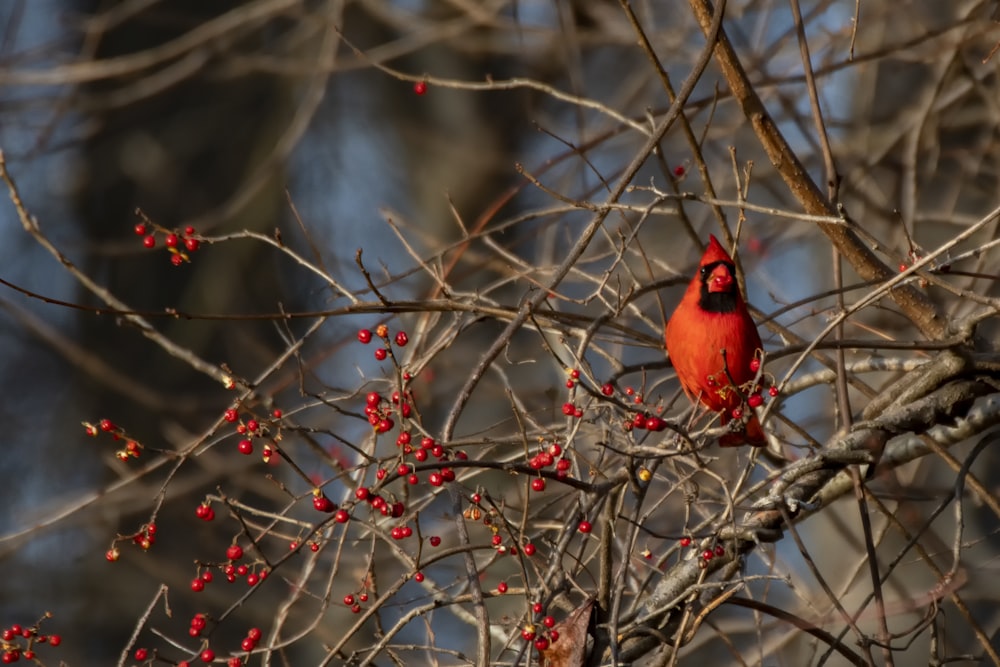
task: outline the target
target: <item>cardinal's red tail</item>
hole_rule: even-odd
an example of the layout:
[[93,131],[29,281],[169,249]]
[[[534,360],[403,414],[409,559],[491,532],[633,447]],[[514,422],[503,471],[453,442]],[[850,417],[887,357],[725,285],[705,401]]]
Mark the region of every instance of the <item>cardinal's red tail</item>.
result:
[[747,445],[758,447],[762,447],[767,445],[767,440],[757,416],[753,416],[747,424],[745,430],[736,432],[727,433],[720,437],[719,443],[721,447],[729,447]]

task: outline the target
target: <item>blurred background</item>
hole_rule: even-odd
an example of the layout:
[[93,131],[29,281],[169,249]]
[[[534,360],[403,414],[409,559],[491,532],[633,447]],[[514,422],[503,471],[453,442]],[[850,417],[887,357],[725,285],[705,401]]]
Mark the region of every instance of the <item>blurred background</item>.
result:
[[[435,298],[438,284],[414,258],[439,257],[453,295],[481,294],[514,307],[551,274],[593,215],[581,202],[602,202],[671,102],[698,57],[705,41],[685,2],[633,2],[630,6],[659,60],[652,63],[620,3],[585,0],[449,2],[342,0],[0,0],[0,149],[25,205],[49,240],[84,273],[136,311],[176,310],[235,318],[151,320],[166,338],[244,379],[258,377],[311,323],[244,316],[344,308],[347,292],[374,301],[355,254],[395,301]],[[103,557],[116,534],[130,534],[150,518],[169,465],[140,474],[82,431],[81,422],[110,418],[151,449],[180,450],[209,430],[233,399],[217,382],[154,345],[122,317],[94,315],[101,304],[23,228],[5,194],[1,208],[0,278],[27,291],[84,308],[54,305],[7,287],[0,292],[0,419],[6,433],[0,492],[0,625],[32,623],[48,610],[56,616],[42,626],[65,639],[45,664],[97,665],[115,663],[161,581],[185,587],[193,574],[191,542],[223,551],[231,536],[190,521],[194,507],[222,484],[233,498],[273,498],[273,485],[218,448],[205,451],[172,480],[157,516],[158,545],[110,566]],[[893,268],[951,238],[998,205],[997,31],[992,2],[801,2],[801,30],[809,51],[839,182],[835,195]],[[615,275],[622,292],[655,286],[617,312],[631,336],[588,361],[596,378],[631,372],[623,381],[675,398],[659,337],[709,233],[720,233],[711,202],[718,200],[734,230],[742,182],[746,201],[790,215],[748,210],[739,244],[750,304],[808,341],[826,325],[833,302],[833,252],[775,175],[718,71],[709,65],[676,123],[644,166],[576,272]],[[727,5],[725,27],[764,103],[821,189],[828,177],[804,79],[799,34],[788,2],[733,0]],[[278,406],[301,406],[308,396],[357,393],[382,367],[352,344],[357,330],[386,320],[376,313],[329,320],[294,368],[268,377],[260,393]],[[502,388],[515,387],[523,404],[555,416],[561,405],[571,337],[550,335],[551,356],[521,338],[506,351],[509,375],[469,403],[459,433],[489,432],[510,408]],[[427,429],[441,428],[469,369],[506,324],[483,318],[417,377]],[[764,664],[814,664],[820,651],[784,632],[764,633],[745,617],[706,631],[686,654],[732,659],[714,633],[740,635],[766,647]],[[976,591],[972,607],[988,635],[1000,624],[994,612],[995,517],[977,504],[966,518]],[[781,412],[807,435],[786,435],[797,447],[825,441],[839,426],[829,385],[817,384],[787,397]],[[932,466],[912,469],[882,488],[915,525],[927,518],[925,503],[949,491],[955,477]],[[229,242],[204,243],[190,261],[174,267],[161,245],[150,251],[133,232],[139,210],[155,224]],[[371,435],[363,419],[311,409],[298,422],[338,436],[317,438],[329,457],[352,459],[349,443]],[[915,329],[890,307],[853,316],[846,336],[916,340]],[[849,504],[801,528],[815,552],[853,532],[858,508]],[[338,607],[315,632],[322,642],[292,645],[283,664],[318,664],[337,632]],[[996,252],[969,258],[967,290],[995,297]],[[563,286],[559,311],[591,315],[593,283],[575,276]],[[784,544],[751,571],[807,575],[792,546]],[[776,602],[824,616],[811,580],[778,594]],[[947,626],[950,655],[981,654],[958,615]],[[244,231],[275,237],[337,281],[344,291]],[[267,624],[269,607],[246,608],[245,623],[220,628],[220,644],[237,645],[248,623]],[[206,604],[177,595],[165,632],[184,633],[188,617]],[[949,318],[967,313],[975,305],[943,290],[929,292]],[[930,634],[913,632],[918,639],[899,664],[926,664]],[[930,551],[946,552],[955,526],[940,518]],[[836,571],[845,600],[857,594],[854,570]],[[938,578],[916,566],[915,589],[931,589]],[[777,352],[788,340],[761,327],[767,348]],[[984,227],[972,244],[995,238],[996,224]],[[471,234],[478,240],[460,253],[446,254]],[[987,468],[995,455],[986,452],[972,470]],[[990,341],[997,327],[987,321],[980,334]],[[627,246],[627,272],[616,257]]]

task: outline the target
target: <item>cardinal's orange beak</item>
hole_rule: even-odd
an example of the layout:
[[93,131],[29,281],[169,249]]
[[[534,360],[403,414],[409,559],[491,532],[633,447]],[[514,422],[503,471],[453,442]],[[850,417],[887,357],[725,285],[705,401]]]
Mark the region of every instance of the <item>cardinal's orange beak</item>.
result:
[[714,268],[708,277],[707,284],[709,292],[715,293],[732,291],[734,287],[734,279],[727,266],[720,264]]

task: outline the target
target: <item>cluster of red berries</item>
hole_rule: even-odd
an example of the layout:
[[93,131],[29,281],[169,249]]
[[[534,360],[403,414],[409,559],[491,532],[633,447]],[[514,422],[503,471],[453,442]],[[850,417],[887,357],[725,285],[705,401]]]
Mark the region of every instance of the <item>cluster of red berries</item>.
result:
[[143,446],[133,439],[128,439],[124,430],[108,419],[100,419],[97,425],[92,424],[88,422],[82,422],[86,434],[92,437],[96,437],[102,432],[110,434],[113,440],[118,441],[126,438],[126,444],[124,448],[117,451],[114,456],[125,463],[131,458],[138,458]]
[[190,261],[188,253],[192,253],[198,250],[200,246],[200,240],[194,237],[195,228],[191,226],[184,227],[183,234],[158,228],[151,228],[150,224],[144,221],[135,224],[134,233],[142,238],[143,246],[149,249],[155,248],[157,243],[156,234],[160,233],[164,235],[164,243],[171,255],[171,263],[177,266],[186,261]]
[[[417,462],[426,462],[430,455],[442,462],[450,459],[449,452],[433,438],[425,436],[421,440],[418,447],[414,445],[410,431],[402,431],[397,438],[396,445],[401,449],[403,456],[412,455]],[[427,480],[431,486],[439,487],[445,483],[454,481],[456,477],[454,470],[450,467],[444,466],[429,474]],[[403,462],[398,465],[396,471],[399,477],[406,479],[408,484],[415,485],[420,484],[420,479],[410,464]],[[379,469],[376,474],[378,480],[383,480],[387,472],[383,469]],[[456,459],[466,459],[465,452],[459,451],[454,453]]]
[[[189,632],[192,637],[198,637],[206,625],[206,619],[204,614],[198,613],[192,619]],[[148,648],[136,648],[134,654],[134,658],[138,661],[143,662],[156,657],[155,652],[151,656],[151,652]],[[209,648],[205,648],[200,653],[198,657],[202,663],[208,664],[214,661],[216,656],[214,651]],[[233,658],[226,663],[231,667],[241,667],[242,661],[238,658]],[[177,663],[177,667],[190,667],[190,661],[186,660]]]
[[[541,470],[554,465],[556,470],[556,478],[562,479],[568,476],[571,466],[571,462],[568,458],[562,457],[563,449],[558,443],[551,443],[548,447],[535,454],[528,462],[529,467],[534,470]],[[546,483],[544,477],[537,477],[532,480],[531,485],[532,489],[539,492],[546,488]]]
[[626,423],[626,430],[647,430],[653,432],[660,432],[666,429],[667,423],[665,420],[655,415],[651,415],[645,412],[640,412],[635,414],[633,418]]
[[541,603],[537,602],[532,605],[532,611],[535,616],[542,616],[538,622],[545,628],[539,632],[539,630],[535,623],[529,623],[522,628],[521,632],[521,636],[525,641],[532,642],[539,652],[545,651],[552,644],[556,643],[560,636],[558,631],[553,629],[556,624],[554,617],[545,613],[544,607]]
[[[412,394],[408,390],[401,398],[400,391],[394,391],[390,400],[386,400],[377,392],[372,391],[367,394],[366,401],[365,414],[369,422],[377,433],[384,433],[393,429],[396,425],[391,415],[397,412],[403,418],[409,418],[412,413]],[[397,444],[409,443],[409,432],[404,436],[401,432]]]
[[215,513],[209,502],[206,501],[199,504],[196,508],[195,512],[196,516],[204,521],[209,522],[215,519]]
[[[244,550],[237,544],[232,544],[227,548],[226,557],[229,562],[220,567],[228,583],[234,583],[239,577],[245,577],[247,585],[252,587],[265,580],[269,574],[267,569],[256,570],[244,563],[237,563],[244,557]],[[210,570],[206,570],[192,581],[191,589],[196,592],[203,590],[205,584],[210,583],[214,578]]]
[[[153,522],[142,526],[131,538],[134,544],[145,550],[150,549],[155,542],[156,538],[157,526]],[[106,561],[115,562],[119,560],[121,554],[119,549],[113,545],[105,554]],[[115,542],[129,539],[129,537],[118,537]]]
[[[384,324],[379,324],[376,328],[375,335],[383,341],[383,347],[377,348],[374,352],[374,356],[376,360],[381,361],[385,360],[392,352],[390,338],[390,332],[388,326]],[[360,329],[357,334],[358,340],[363,344],[369,344],[373,339],[373,334],[371,330],[367,329]],[[408,343],[408,334],[404,331],[400,330],[395,335],[393,340],[398,347],[405,347]]]
[[508,554],[512,556],[517,556],[520,550],[527,556],[533,556],[536,552],[536,547],[530,542],[524,544],[520,549],[516,544],[504,545],[502,536],[501,536],[497,527],[487,522],[492,531],[491,544],[499,554]]
[[358,613],[362,610],[361,603],[366,603],[369,598],[368,592],[362,591],[356,596],[353,594],[346,594],[343,599],[343,603],[350,608],[353,613]]
[[[228,408],[223,416],[228,423],[237,423],[236,432],[242,438],[238,441],[237,448],[242,455],[251,455],[254,451],[253,438],[260,438],[267,437],[269,433],[267,425],[262,423],[255,418],[250,418],[242,422],[237,408]],[[277,453],[271,443],[266,443],[262,450],[262,458],[265,463],[270,463]],[[274,421],[280,420],[283,414],[280,409],[275,409],[272,413]]]
[[[2,653],[0,653],[0,663],[5,664],[12,664],[18,662],[23,658],[28,661],[36,661],[37,657],[35,647],[43,643],[55,647],[59,646],[62,641],[61,636],[55,634],[47,635],[39,633],[38,625],[26,627],[16,623],[0,630],[0,640],[2,640]],[[46,618],[51,616],[47,613]]]
[[155,542],[155,538],[157,527],[154,523],[150,523],[141,527],[139,531],[132,537],[134,543],[144,550],[148,550]]
[[252,627],[248,632],[246,636],[241,643],[241,648],[248,653],[254,650],[262,637],[262,631],[256,627]]
[[[699,555],[700,561],[699,566],[706,567],[708,562],[717,557],[722,557],[726,554],[725,547],[721,544],[717,544],[714,549],[706,548]],[[686,548],[694,546],[692,538],[688,536],[684,536],[679,540],[679,544],[682,548]]]
[[[516,544],[505,545],[499,528],[494,521],[497,512],[492,509],[484,512],[481,506],[482,496],[478,493],[473,493],[470,497],[471,504],[463,512],[463,517],[468,520],[475,521],[482,519],[482,524],[491,530],[491,546],[496,549],[498,554],[509,554],[516,557],[520,551],[527,556],[533,556],[536,552],[536,546],[528,541],[520,547]],[[437,546],[440,542],[440,538],[431,537],[431,546]],[[507,584],[502,584],[500,592],[505,592]]]
[[313,499],[312,503],[315,510],[329,514],[334,514],[334,518],[337,523],[347,523],[350,518],[350,514],[344,509],[339,507],[331,500],[318,488],[313,488]]

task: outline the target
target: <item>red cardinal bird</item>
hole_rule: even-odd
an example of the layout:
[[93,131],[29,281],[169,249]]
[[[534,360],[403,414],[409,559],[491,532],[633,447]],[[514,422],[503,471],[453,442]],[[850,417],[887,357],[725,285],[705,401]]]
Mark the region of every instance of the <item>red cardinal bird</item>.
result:
[[[725,426],[732,418],[732,412],[743,404],[743,397],[730,381],[743,388],[755,378],[757,372],[751,369],[762,347],[761,339],[741,294],[735,276],[735,266],[731,258],[714,236],[710,236],[708,247],[701,259],[698,273],[692,280],[666,328],[665,337],[667,351],[683,388],[690,398],[721,414],[721,423]],[[751,418],[742,430],[724,435],[720,440],[720,446],[752,445],[763,446],[767,442],[758,419],[751,414]]]

